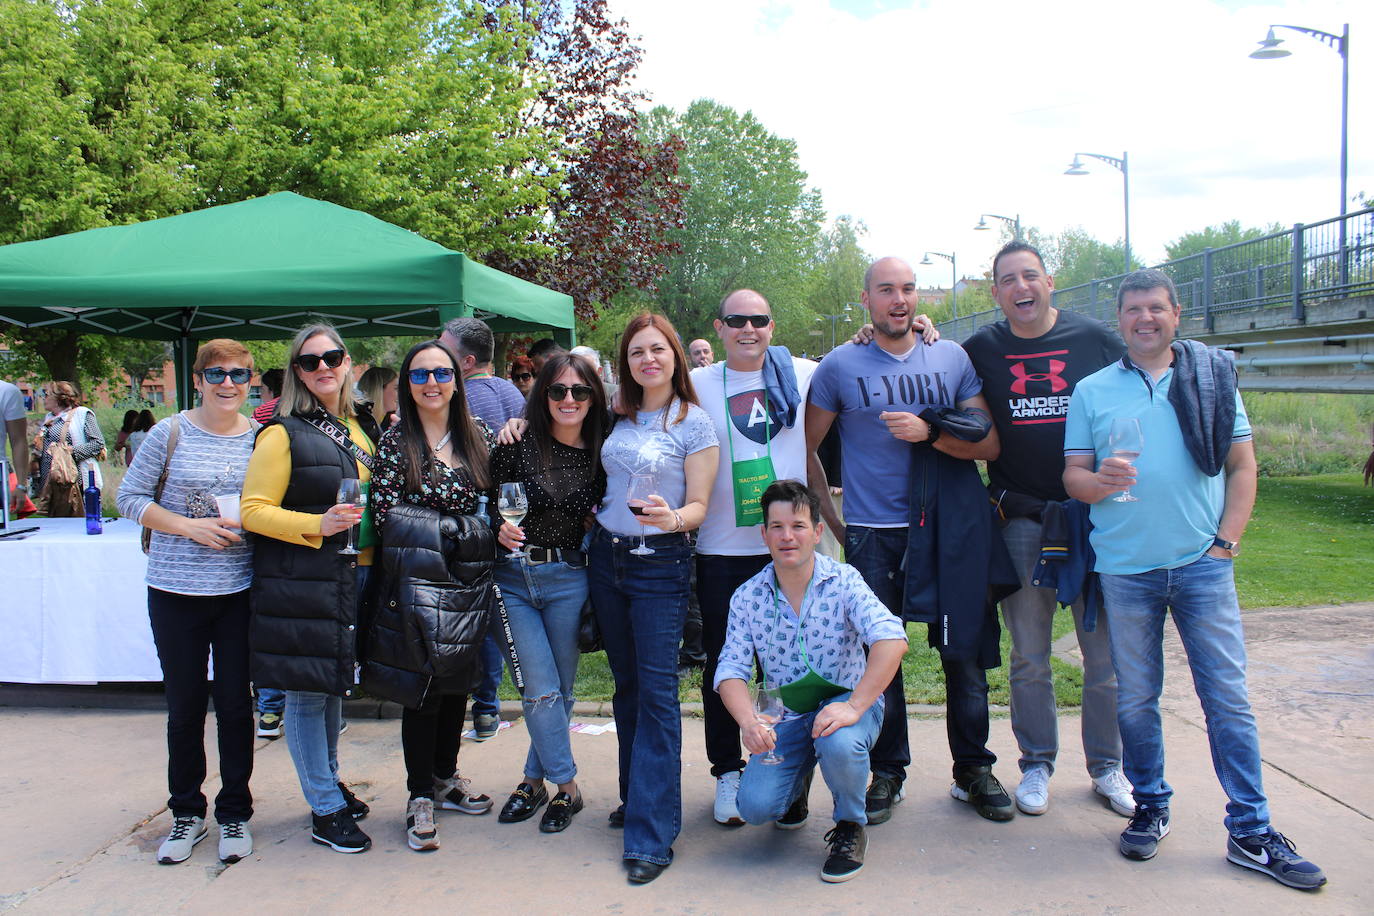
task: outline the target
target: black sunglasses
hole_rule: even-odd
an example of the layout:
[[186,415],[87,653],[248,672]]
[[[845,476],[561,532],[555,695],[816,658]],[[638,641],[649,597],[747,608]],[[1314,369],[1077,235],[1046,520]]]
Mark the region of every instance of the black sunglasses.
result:
[[735,329],[742,329],[746,324],[750,324],[757,329],[761,329],[767,326],[772,320],[771,316],[759,314],[749,315],[731,314],[723,317],[722,321],[729,327]]
[[447,383],[453,381],[455,373],[453,367],[440,367],[436,368],[411,368],[408,373],[411,383],[418,385],[425,384],[431,374],[437,383]]
[[559,383],[550,384],[546,392],[549,399],[562,402],[570,391],[575,401],[580,403],[588,400],[592,397],[593,389],[589,386],[581,384],[570,386]]
[[518,381],[527,381],[533,378],[533,373],[517,373],[512,376],[513,380]]
[[227,376],[235,385],[248,384],[253,373],[251,369],[241,367],[228,370],[221,367],[209,367],[198,372],[204,381],[212,385],[221,385]]
[[322,362],[330,369],[337,368],[342,362],[346,354],[345,350],[341,348],[335,348],[320,354],[299,354],[295,362],[303,371],[310,372],[316,371]]

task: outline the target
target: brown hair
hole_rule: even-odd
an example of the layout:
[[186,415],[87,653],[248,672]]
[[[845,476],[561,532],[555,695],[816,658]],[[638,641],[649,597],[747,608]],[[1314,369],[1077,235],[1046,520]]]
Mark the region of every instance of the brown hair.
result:
[[198,348],[192,371],[199,373],[208,367],[225,360],[237,360],[245,363],[247,368],[252,369],[254,365],[252,354],[243,344],[233,339],[221,338],[207,341]]
[[[414,358],[426,349],[437,349],[447,357],[454,370],[454,392],[448,406],[448,431],[453,452],[468,472],[476,489],[483,492],[491,487],[488,446],[479,421],[468,410],[464,383],[459,368],[460,358],[437,338],[414,345],[406,355],[401,366],[400,375],[408,381],[398,387],[399,443],[407,493],[419,494],[426,483],[435,483],[438,478],[437,458],[431,456],[408,379],[408,375]],[[429,480],[425,478],[425,460],[431,460]]]
[[516,374],[522,372],[526,372],[532,375],[536,375],[532,360],[526,356],[516,356],[509,361],[508,372],[508,378],[513,380]]
[[[677,333],[671,322],[664,316],[646,311],[632,318],[621,335],[617,367],[620,380],[619,399],[622,412],[631,416],[642,407],[644,390],[634,378],[629,368],[628,353],[631,341],[640,332],[648,328],[654,328],[664,335],[673,354],[674,364],[671,380],[673,394],[680,402],[680,408],[673,424],[681,423],[687,416],[689,403],[700,406],[688,372],[688,363]],[[665,413],[665,427],[668,421]]]
[[81,399],[79,392],[74,383],[67,381],[55,381],[48,387],[48,393],[56,399],[60,408],[64,410],[80,405]]

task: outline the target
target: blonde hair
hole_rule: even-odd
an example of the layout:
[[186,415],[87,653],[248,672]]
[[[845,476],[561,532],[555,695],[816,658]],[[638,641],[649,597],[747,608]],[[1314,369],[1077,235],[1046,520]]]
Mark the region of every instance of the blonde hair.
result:
[[366,400],[372,404],[371,413],[379,425],[383,423],[386,412],[384,406],[384,388],[399,377],[397,371],[385,366],[373,366],[363,373],[359,381],[358,386]]
[[316,336],[322,335],[327,337],[339,348],[344,350],[347,359],[347,349],[336,329],[329,324],[317,323],[305,326],[296,333],[289,350],[281,395],[274,412],[274,416],[286,416],[292,414],[308,414],[321,407],[333,415],[346,419],[357,414],[358,405],[351,378],[347,378],[340,387],[337,405],[323,404],[300,379],[296,360],[307,341]]

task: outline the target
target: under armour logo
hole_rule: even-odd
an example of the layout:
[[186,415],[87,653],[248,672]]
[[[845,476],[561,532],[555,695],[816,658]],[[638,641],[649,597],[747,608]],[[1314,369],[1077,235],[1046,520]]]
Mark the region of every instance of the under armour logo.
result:
[[1048,372],[1028,372],[1024,362],[1011,363],[1010,370],[1014,380],[1010,386],[1010,391],[1024,396],[1027,392],[1027,382],[1050,382],[1050,393],[1058,393],[1068,387],[1068,382],[1060,376],[1067,364],[1063,361],[1054,359],[1048,359]]

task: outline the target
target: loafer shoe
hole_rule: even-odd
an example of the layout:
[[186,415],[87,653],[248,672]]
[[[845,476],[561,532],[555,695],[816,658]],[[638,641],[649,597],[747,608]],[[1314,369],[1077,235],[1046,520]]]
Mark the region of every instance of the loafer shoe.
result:
[[583,809],[584,803],[581,795],[574,799],[567,792],[558,792],[549,803],[540,822],[539,828],[542,833],[556,833],[565,830],[570,824],[574,816]]
[[638,859],[626,859],[628,883],[641,885],[652,882],[669,866]]
[[613,829],[623,829],[625,824],[625,805],[622,803],[608,815],[608,826]]
[[520,783],[508,799],[498,816],[499,823],[516,823],[529,819],[550,799],[542,781],[536,786],[524,781]]

